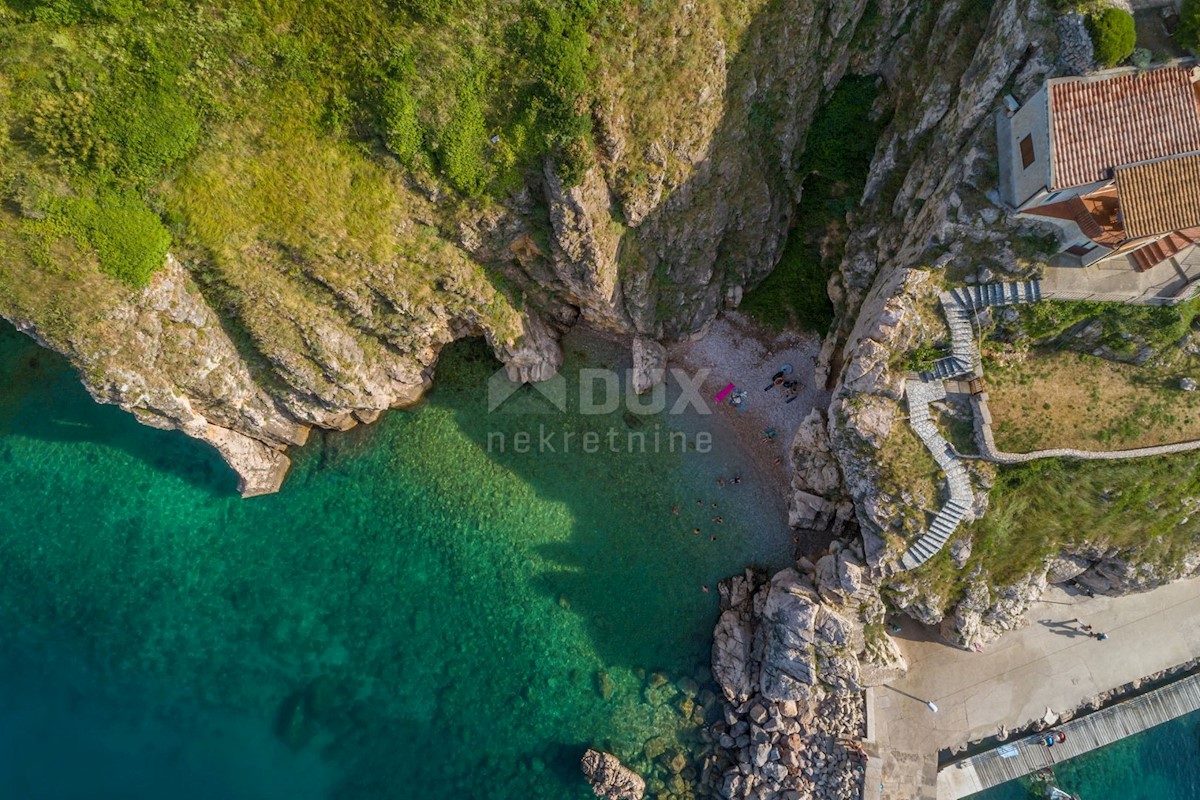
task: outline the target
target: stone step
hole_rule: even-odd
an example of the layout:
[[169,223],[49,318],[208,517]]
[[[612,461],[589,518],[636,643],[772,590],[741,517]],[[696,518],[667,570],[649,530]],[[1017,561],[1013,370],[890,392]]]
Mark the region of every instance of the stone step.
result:
[[960,519],[964,516],[969,509],[969,506],[962,504],[952,498],[945,504],[943,511],[952,510],[957,513]]
[[957,526],[946,523],[932,526],[926,536],[939,540],[944,540],[952,535]]
[[927,542],[924,537],[915,543],[911,549],[915,551],[920,557],[922,563],[923,562],[937,553],[938,548]]

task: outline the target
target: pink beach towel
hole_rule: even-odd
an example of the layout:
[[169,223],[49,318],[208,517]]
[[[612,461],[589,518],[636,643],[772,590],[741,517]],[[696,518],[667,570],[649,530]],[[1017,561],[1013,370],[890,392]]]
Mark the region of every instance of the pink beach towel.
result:
[[735,386],[733,383],[728,383],[721,391],[714,396],[715,401],[719,403],[723,402],[728,395],[734,390]]

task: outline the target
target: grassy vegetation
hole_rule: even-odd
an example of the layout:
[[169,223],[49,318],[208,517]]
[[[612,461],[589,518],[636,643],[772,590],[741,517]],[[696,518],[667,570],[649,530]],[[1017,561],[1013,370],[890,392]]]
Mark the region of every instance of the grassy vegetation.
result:
[[923,532],[929,520],[938,507],[938,492],[943,476],[936,462],[905,419],[896,419],[880,451],[887,456],[878,459],[879,475],[876,483],[882,496],[900,498],[901,502],[893,511],[900,523],[899,528],[887,531],[890,547],[900,553],[913,538]]
[[1135,562],[1173,566],[1200,544],[1200,518],[1195,512],[1200,493],[1200,460],[1190,453],[1172,456],[1117,462],[1042,461],[1001,469],[991,493],[989,513],[967,529],[973,540],[971,560],[964,569],[955,569],[945,551],[918,569],[913,576],[951,602],[963,592],[965,581],[976,565],[982,564],[993,587],[1012,583],[1037,568],[1044,558],[1074,548],[1113,549]]
[[1060,447],[1090,450],[1128,448],[1200,439],[1200,396],[1179,389],[1179,378],[1200,373],[1200,359],[1184,354],[1165,363],[1139,367],[1072,352],[1038,353],[1019,363],[988,370],[989,397],[997,444],[1001,449],[1017,452]]
[[1141,306],[1123,304],[1053,301],[1020,306],[1020,328],[1036,343],[1045,344],[1078,323],[1093,320],[1103,326],[1100,343],[1118,353],[1125,351],[1136,341],[1144,342],[1156,351],[1171,346],[1187,333],[1200,310],[1200,302],[1192,301],[1171,307]]
[[[592,28],[614,0],[519,0],[479,7],[451,0],[369,0],[363,3],[214,0],[207,2],[120,0],[1,0],[0,5],[0,91],[0,196],[5,206],[5,248],[44,269],[53,254],[73,248],[100,270],[135,287],[144,283],[172,237],[177,245],[228,252],[232,243],[294,244],[317,224],[304,212],[291,214],[293,182],[343,224],[348,236],[325,224],[326,240],[310,239],[306,247],[335,254],[347,246],[395,238],[396,215],[370,216],[384,192],[407,196],[406,182],[445,183],[470,203],[505,196],[540,174],[543,159],[550,155],[568,184],[578,180],[590,162],[591,123],[587,103],[596,62],[592,52]],[[201,204],[222,192],[242,190],[245,196],[202,211]],[[366,200],[338,185],[346,176],[367,185]],[[328,194],[341,195],[351,206],[334,207]],[[261,175],[282,165],[286,175]],[[275,163],[256,168],[259,156]]]
[[762,284],[746,294],[741,309],[772,328],[800,327],[826,334],[835,316],[827,290],[828,281],[841,258],[848,229],[846,216],[856,207],[864,186],[878,137],[886,120],[871,121],[870,113],[877,94],[874,77],[850,76],[843,79],[814,117],[797,171],[803,178],[803,194],[778,265]]

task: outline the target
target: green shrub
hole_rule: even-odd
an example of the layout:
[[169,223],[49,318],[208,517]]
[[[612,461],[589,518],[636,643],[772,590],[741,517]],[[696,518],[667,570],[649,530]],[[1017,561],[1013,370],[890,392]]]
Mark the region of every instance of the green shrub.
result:
[[413,167],[423,152],[423,136],[417,113],[417,104],[407,84],[399,80],[389,80],[385,85],[380,101],[379,110],[385,145],[407,167]]
[[133,194],[104,192],[97,198],[95,214],[89,222],[89,238],[96,251],[103,271],[135,287],[144,286],[156,270],[163,264],[172,239],[159,218],[140,198]]
[[924,343],[906,355],[904,362],[905,369],[920,373],[932,369],[937,360],[947,354],[931,344]]
[[460,89],[457,102],[448,122],[440,132],[437,152],[438,164],[446,177],[456,189],[469,195],[479,195],[487,183],[488,171],[484,156],[484,148],[487,138],[483,109],[479,96],[479,91],[473,80],[467,80]]
[[1179,22],[1174,35],[1176,41],[1179,46],[1194,53],[1200,50],[1200,0],[1183,0]]
[[55,203],[50,206],[51,213],[63,221],[65,229],[84,247],[90,246],[96,253],[101,271],[135,287],[145,286],[152,275],[164,262],[171,240],[170,235],[157,215],[134,192],[102,190],[94,194],[77,197]]
[[121,100],[108,102],[99,117],[107,138],[114,146],[113,170],[118,176],[138,184],[149,183],[159,176],[161,171],[185,157],[198,141],[200,129],[199,120],[193,110],[177,91],[165,86],[151,85],[136,87],[123,87]]
[[1129,12],[1113,7],[1109,7],[1088,16],[1086,24],[1093,42],[1096,60],[1105,67],[1112,67],[1128,58],[1132,55],[1136,42],[1136,34],[1133,16]]

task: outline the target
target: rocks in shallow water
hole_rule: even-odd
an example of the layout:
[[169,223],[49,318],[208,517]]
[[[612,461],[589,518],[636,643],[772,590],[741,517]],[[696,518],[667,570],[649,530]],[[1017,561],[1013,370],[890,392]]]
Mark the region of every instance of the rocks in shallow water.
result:
[[280,705],[276,718],[276,734],[290,749],[299,750],[308,744],[316,733],[319,724],[328,717],[331,712],[337,687],[335,681],[327,676],[319,676],[302,689],[291,693]]
[[667,743],[663,737],[654,737],[647,741],[644,746],[644,756],[647,761],[651,761],[657,758],[666,752],[667,747]]
[[611,677],[606,671],[598,671],[596,674],[596,690],[603,700],[608,701],[613,697],[615,687]]
[[645,783],[641,777],[621,764],[618,758],[611,754],[590,749],[585,752],[581,760],[581,768],[588,781],[592,786],[595,795],[606,800],[642,800],[645,793]]

